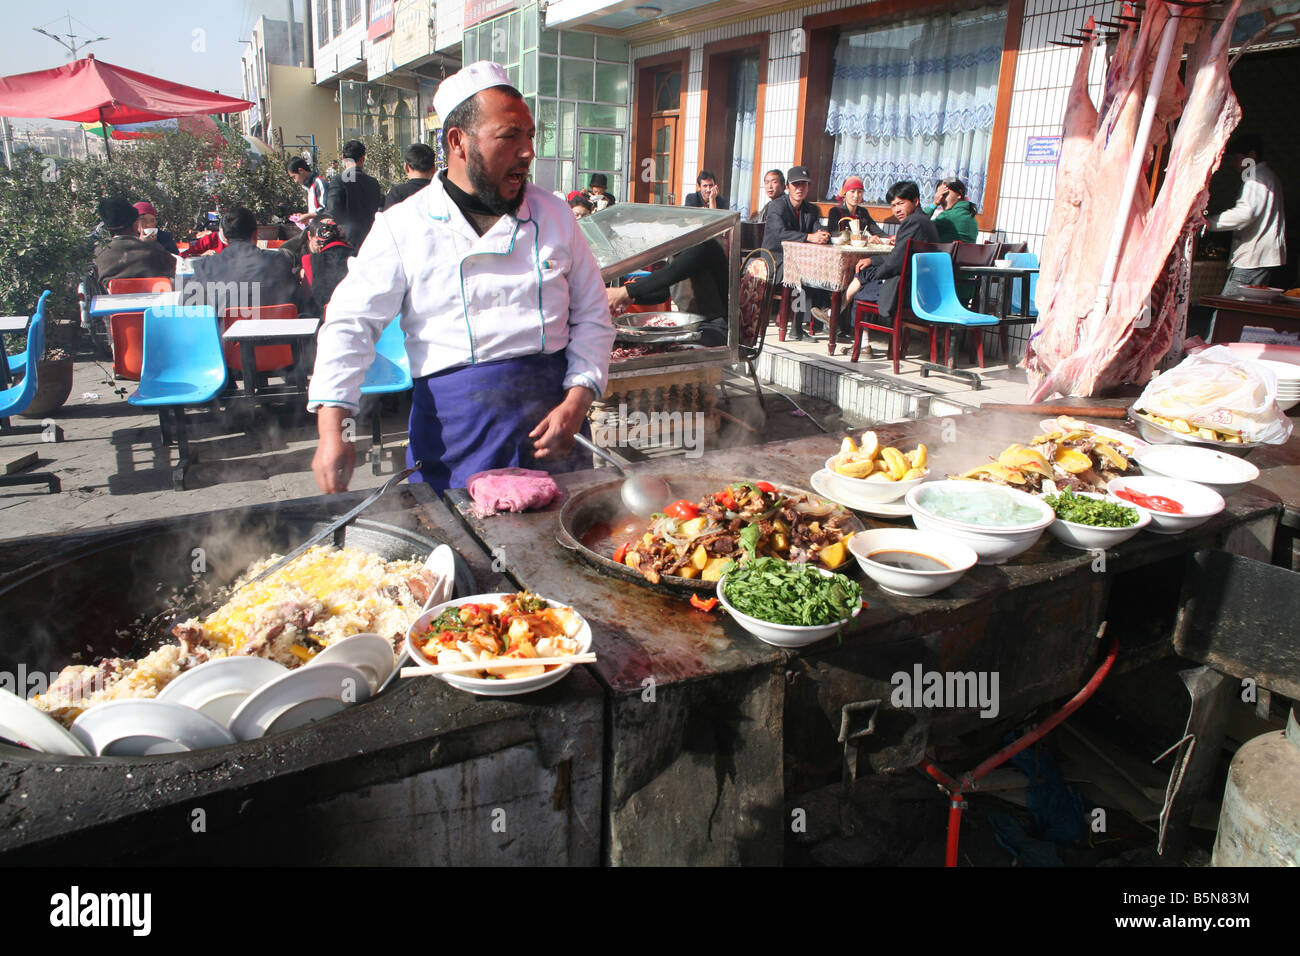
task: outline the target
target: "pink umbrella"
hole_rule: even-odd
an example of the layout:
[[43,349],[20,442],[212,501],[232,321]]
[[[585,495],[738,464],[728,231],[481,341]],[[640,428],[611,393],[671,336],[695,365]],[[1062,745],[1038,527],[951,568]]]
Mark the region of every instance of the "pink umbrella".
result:
[[145,122],[194,114],[241,112],[250,108],[253,103],[165,80],[100,61],[90,56],[55,68],[0,78],[0,115],[101,123],[107,144],[107,126]]

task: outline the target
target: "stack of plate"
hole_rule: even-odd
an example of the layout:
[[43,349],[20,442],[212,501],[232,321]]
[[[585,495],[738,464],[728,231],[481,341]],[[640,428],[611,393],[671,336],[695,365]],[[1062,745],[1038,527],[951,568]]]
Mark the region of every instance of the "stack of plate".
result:
[[1280,288],[1261,286],[1241,286],[1238,291],[1238,296],[1246,301],[1258,303],[1267,303],[1273,301],[1283,294],[1284,290]]
[[1270,369],[1277,378],[1277,403],[1280,409],[1286,411],[1300,402],[1300,365],[1268,359],[1257,359],[1256,361]]

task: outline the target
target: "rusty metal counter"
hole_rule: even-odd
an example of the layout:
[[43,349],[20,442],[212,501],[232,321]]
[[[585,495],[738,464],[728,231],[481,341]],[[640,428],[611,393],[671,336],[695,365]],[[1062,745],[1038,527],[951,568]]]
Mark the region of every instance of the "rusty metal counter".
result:
[[[604,576],[555,543],[559,503],[542,512],[475,518],[463,490],[447,497],[500,567],[522,586],[576,606],[590,620],[599,661],[592,669],[608,691],[606,733],[606,861],[613,863],[780,863],[786,829],[784,796],[791,788],[836,774],[845,753],[837,739],[846,704],[890,698],[892,674],[921,666],[925,671],[998,673],[1003,719],[1078,690],[1098,658],[1097,628],[1109,616],[1132,660],[1167,655],[1186,555],[1211,546],[1267,559],[1281,506],[1269,493],[1248,489],[1231,498],[1226,512],[1193,532],[1171,537],[1144,534],[1109,552],[1099,568],[1093,555],[1069,549],[1047,535],[1023,555],[1000,567],[977,567],[937,598],[911,599],[887,595],[866,580],[863,588],[870,605],[843,635],[795,652],[762,644],[724,616],[696,613],[685,601]],[[1034,416],[978,412],[948,419],[931,419],[877,427],[881,443],[908,448],[924,440],[936,476],[966,469],[1039,430]],[[666,475],[760,479],[807,488],[809,478],[838,448],[840,436],[820,436],[704,455],[700,458],[639,466]],[[869,759],[876,768],[907,766],[932,734],[989,733],[995,723],[968,708],[938,713],[885,711]],[[566,494],[609,481],[613,473],[601,469],[556,477]],[[869,526],[890,524],[863,516]]]

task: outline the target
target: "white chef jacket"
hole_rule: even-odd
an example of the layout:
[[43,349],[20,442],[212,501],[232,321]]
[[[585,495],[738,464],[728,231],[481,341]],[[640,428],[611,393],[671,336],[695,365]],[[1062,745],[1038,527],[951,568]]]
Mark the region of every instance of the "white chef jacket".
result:
[[1256,162],[1250,175],[1244,177],[1242,192],[1236,204],[1231,208],[1207,219],[1207,227],[1212,231],[1230,231],[1234,233],[1229,264],[1234,269],[1258,269],[1279,267],[1287,261],[1285,234],[1286,229],[1282,187],[1279,178],[1266,163]]
[[448,195],[439,175],[423,191],[377,215],[373,227],[333,295],[317,340],[317,359],[309,391],[308,410],[329,404],[359,409],[360,388],[382,329],[400,313],[412,375],[417,378],[455,367],[567,349],[567,368],[562,387],[585,386],[599,397],[607,387],[610,356],[615,336],[603,281],[590,248],[565,201],[530,183],[516,215],[504,215],[481,238]]

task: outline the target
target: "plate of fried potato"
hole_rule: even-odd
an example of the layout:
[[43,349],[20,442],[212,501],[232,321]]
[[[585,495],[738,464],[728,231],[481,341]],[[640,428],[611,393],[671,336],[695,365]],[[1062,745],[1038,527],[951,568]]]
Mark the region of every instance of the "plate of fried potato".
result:
[[1130,418],[1137,423],[1140,436],[1153,444],[1179,443],[1211,447],[1239,457],[1243,457],[1262,443],[1245,441],[1241,435],[1218,430],[1208,426],[1199,426],[1184,419],[1161,416],[1132,407],[1128,410]]
[[850,436],[844,437],[839,453],[826,460],[825,466],[830,475],[832,487],[851,497],[857,497],[876,502],[889,502],[901,498],[912,488],[920,484],[929,473],[927,447],[919,443],[912,451],[906,452],[890,446],[882,446],[874,431],[866,431],[858,442]]

